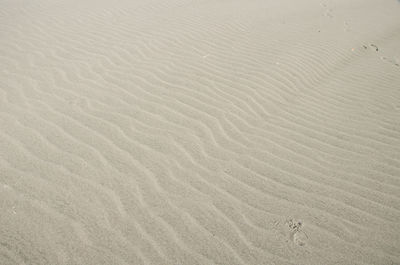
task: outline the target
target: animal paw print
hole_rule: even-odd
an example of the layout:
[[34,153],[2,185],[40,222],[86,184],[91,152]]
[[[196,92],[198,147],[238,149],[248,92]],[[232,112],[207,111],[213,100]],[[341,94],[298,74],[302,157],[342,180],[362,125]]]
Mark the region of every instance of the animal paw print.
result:
[[324,16],[331,18],[333,18],[333,10],[330,8],[329,8],[327,3],[323,2],[320,5],[323,7],[324,11]]
[[400,67],[400,63],[395,59],[391,59],[383,56],[379,58],[381,58],[381,60],[386,61],[392,64],[397,67]]
[[295,244],[299,246],[305,246],[308,238],[307,234],[303,231],[302,232],[303,223],[300,221],[296,221],[292,219],[291,219],[287,221],[287,223],[289,230],[289,237],[291,241]]

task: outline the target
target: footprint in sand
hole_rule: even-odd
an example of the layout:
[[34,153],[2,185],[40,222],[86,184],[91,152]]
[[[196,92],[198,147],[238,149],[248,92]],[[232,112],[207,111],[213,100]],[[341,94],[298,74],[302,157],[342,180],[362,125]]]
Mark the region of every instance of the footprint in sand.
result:
[[324,14],[324,16],[331,18],[333,18],[332,11],[332,9],[327,9]]
[[323,2],[319,4],[323,7],[324,11],[324,16],[331,18],[333,17],[332,12],[334,11],[330,8],[329,8],[327,3]]
[[400,67],[400,63],[395,59],[391,59],[383,56],[381,58],[380,56],[381,60],[386,61],[394,65],[395,66]]
[[346,21],[344,21],[344,31],[347,32],[351,31],[350,26],[350,24]]
[[289,237],[291,241],[295,244],[299,246],[305,246],[308,238],[307,234],[303,231],[302,230],[302,229],[304,225],[302,221],[297,221],[293,219],[291,219],[286,222],[286,223],[289,229]]
[[379,50],[378,46],[374,44],[370,44],[370,46],[374,48],[377,53]]
[[[393,58],[393,59],[385,57],[386,56],[381,56],[380,59],[384,61],[388,62],[397,67],[400,67],[400,60],[396,59],[398,58]],[[370,44],[371,47],[377,52],[379,52],[379,48],[378,46],[374,44]],[[365,49],[369,48],[365,45],[363,45],[364,49]]]

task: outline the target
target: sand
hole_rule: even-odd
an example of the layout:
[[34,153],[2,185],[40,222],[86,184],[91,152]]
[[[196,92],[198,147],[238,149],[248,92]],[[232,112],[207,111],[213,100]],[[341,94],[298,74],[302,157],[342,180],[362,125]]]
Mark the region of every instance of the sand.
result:
[[400,264],[400,2],[393,0],[311,0],[303,1],[273,0],[147,0],[99,0],[0,0],[0,264],[230,264]]

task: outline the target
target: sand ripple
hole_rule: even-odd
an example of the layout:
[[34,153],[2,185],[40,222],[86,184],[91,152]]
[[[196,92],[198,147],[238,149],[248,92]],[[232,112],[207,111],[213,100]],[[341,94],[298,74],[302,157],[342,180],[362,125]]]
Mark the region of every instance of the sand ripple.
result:
[[301,4],[290,1],[254,0],[205,1],[171,0],[130,1],[2,0],[0,7],[0,264],[400,264],[400,55],[398,47],[400,39],[399,4],[395,1],[385,3],[369,0],[307,1]]

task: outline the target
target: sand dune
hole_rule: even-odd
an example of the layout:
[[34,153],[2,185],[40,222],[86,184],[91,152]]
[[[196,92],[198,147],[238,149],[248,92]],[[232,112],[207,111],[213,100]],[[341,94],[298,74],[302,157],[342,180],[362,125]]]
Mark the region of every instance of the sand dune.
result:
[[0,0],[0,264],[400,264],[400,5],[398,1],[348,0],[310,0],[306,1],[240,0],[192,1],[188,0],[148,1]]

